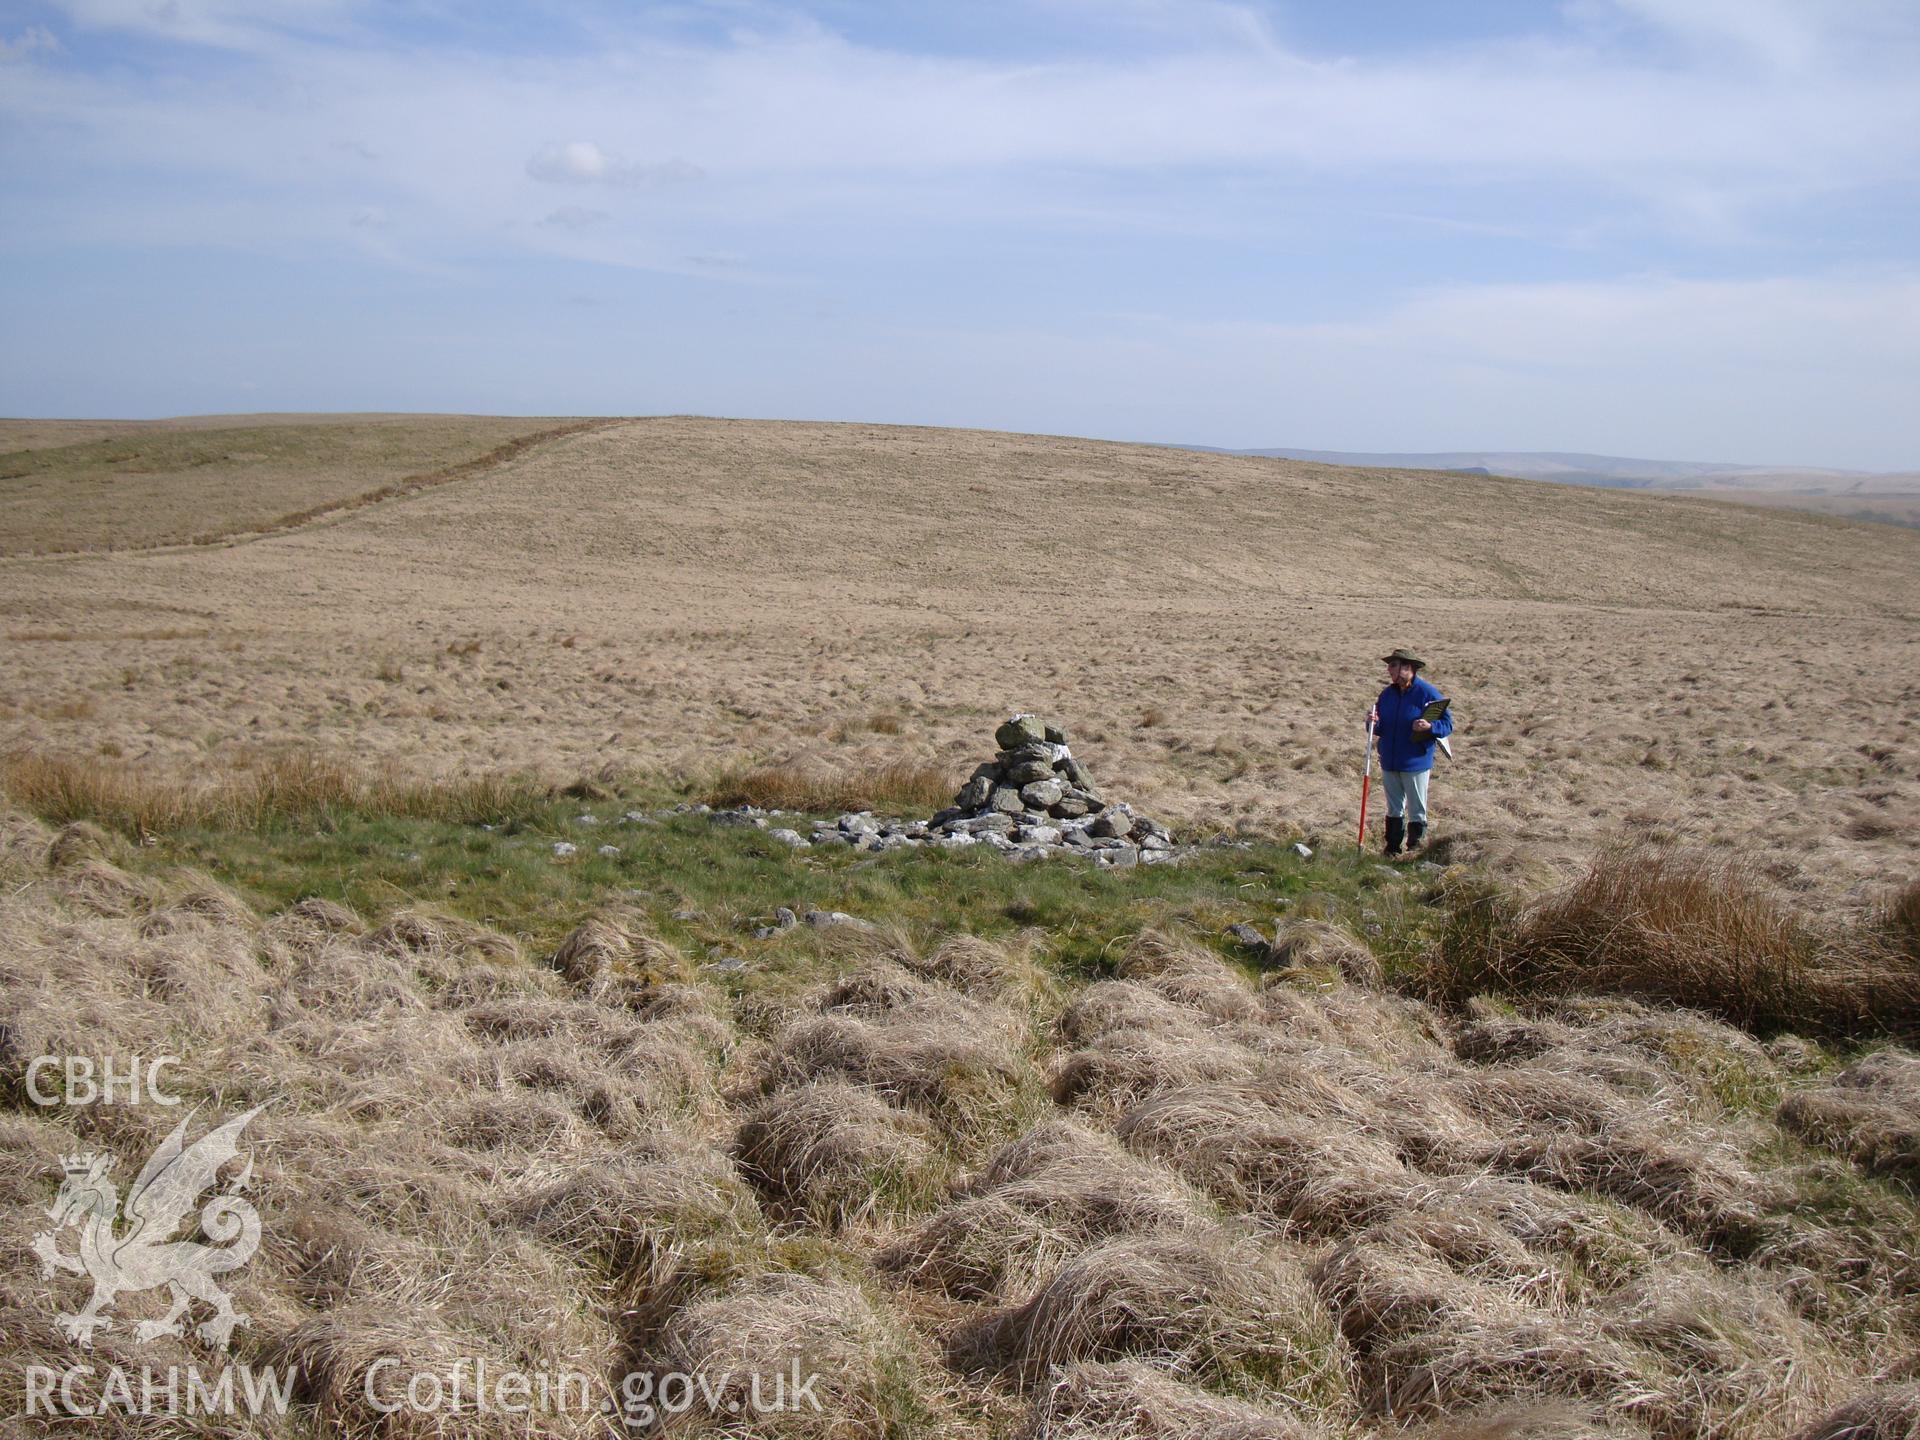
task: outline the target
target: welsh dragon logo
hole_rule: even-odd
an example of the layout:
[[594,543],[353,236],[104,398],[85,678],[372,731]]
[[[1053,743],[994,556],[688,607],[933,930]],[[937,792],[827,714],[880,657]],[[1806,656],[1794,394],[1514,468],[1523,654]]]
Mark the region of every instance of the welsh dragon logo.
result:
[[[106,1313],[118,1295],[170,1287],[173,1304],[164,1318],[140,1322],[134,1329],[138,1341],[183,1333],[182,1318],[196,1298],[216,1311],[195,1330],[208,1343],[225,1348],[235,1327],[248,1322],[213,1278],[244,1265],[260,1243],[260,1222],[254,1207],[240,1194],[252,1176],[252,1156],[226,1190],[209,1198],[198,1212],[199,1231],[212,1243],[172,1238],[204,1192],[215,1184],[221,1167],[238,1156],[238,1135],[259,1111],[259,1106],[211,1130],[189,1146],[184,1139],[190,1117],[183,1119],[146,1162],[124,1202],[125,1232],[115,1233],[122,1208],[110,1173],[113,1157],[91,1153],[63,1157],[64,1181],[48,1214],[54,1225],[33,1239],[47,1279],[60,1270],[92,1278],[93,1296],[79,1313],[60,1316],[61,1329],[82,1347],[91,1347],[94,1332],[112,1325]],[[78,1254],[62,1253],[57,1238],[69,1225],[79,1230]]]

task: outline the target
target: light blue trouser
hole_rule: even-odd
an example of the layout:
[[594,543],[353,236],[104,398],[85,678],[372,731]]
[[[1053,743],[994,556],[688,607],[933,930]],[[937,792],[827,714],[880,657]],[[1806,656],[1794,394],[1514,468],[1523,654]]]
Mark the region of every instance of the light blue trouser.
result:
[[1404,817],[1413,823],[1426,824],[1428,787],[1431,769],[1412,772],[1387,770],[1382,772],[1388,804],[1388,816],[1394,818]]

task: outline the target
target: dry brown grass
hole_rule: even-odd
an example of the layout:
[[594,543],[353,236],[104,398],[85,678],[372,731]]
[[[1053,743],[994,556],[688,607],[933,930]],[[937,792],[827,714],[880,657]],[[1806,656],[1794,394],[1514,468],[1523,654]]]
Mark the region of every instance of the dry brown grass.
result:
[[1920,1190],[1920,1055],[1898,1049],[1874,1053],[1842,1069],[1826,1084],[1788,1096],[1779,1109],[1780,1124],[1806,1140],[1835,1150],[1871,1173],[1897,1177]]
[[1069,1367],[1035,1400],[1020,1440],[1316,1440],[1324,1431],[1283,1413],[1228,1399],[1182,1383],[1155,1367],[1135,1360],[1108,1364],[1079,1363]]
[[1453,922],[1415,987],[1444,1002],[1458,1004],[1475,994],[1540,995],[1586,993],[1625,995],[1700,1010],[1763,1033],[1786,1029],[1845,1036],[1920,1028],[1920,962],[1895,950],[1871,933],[1824,928],[1768,891],[1744,863],[1643,841],[1612,849],[1593,860],[1580,878],[1523,908],[1494,890],[1468,888],[1453,897]]
[[928,814],[950,804],[959,781],[942,767],[911,760],[896,760],[853,768],[831,769],[820,763],[793,762],[728,771],[703,787],[702,800],[716,806],[754,806],[816,814],[866,810],[892,814]]
[[521,777],[477,776],[432,780],[391,769],[362,767],[313,752],[296,751],[259,756],[250,766],[209,780],[189,780],[121,762],[20,752],[0,758],[0,797],[55,821],[96,821],[136,834],[155,834],[190,826],[254,827],[271,820],[310,818],[331,810],[353,809],[366,813],[468,822],[500,817],[551,791]]
[[[0,480],[10,501],[0,531],[0,553],[55,553],[196,543],[301,524],[331,513],[466,476],[515,458],[532,446],[580,427],[547,420],[451,416],[311,417],[231,417],[225,423],[155,422],[90,433],[26,435],[30,446],[0,456]],[[9,449],[11,425],[0,433],[0,450]],[[33,444],[36,438],[66,443]]]
[[[661,1371],[708,1376],[720,1389],[717,1416],[697,1408],[666,1423],[665,1433],[861,1440],[901,1434],[911,1427],[937,1434],[952,1408],[930,1347],[914,1332],[888,1322],[856,1287],[841,1281],[777,1272],[758,1275],[680,1308],[665,1327],[655,1357]],[[797,1362],[801,1375],[818,1374],[818,1409],[756,1416],[752,1413],[753,1377],[765,1379],[764,1396],[774,1395],[770,1378]]]
[[1816,1423],[1797,1433],[1792,1440],[1916,1440],[1920,1435],[1920,1383],[1888,1387],[1850,1401]]
[[1017,1040],[1020,1021],[898,967],[881,964],[858,970],[830,987],[816,1002],[818,1014],[793,1021],[779,1034],[766,1059],[762,1083],[768,1089],[814,1080],[835,1078],[867,1088],[893,1104],[922,1111],[950,1131],[965,1133],[996,1128],[1028,1100],[1034,1082]]
[[1051,1369],[1079,1362],[1146,1358],[1177,1373],[1217,1382],[1253,1384],[1297,1405],[1336,1403],[1346,1385],[1325,1315],[1295,1258],[1218,1232],[1120,1237],[1094,1245],[1063,1265],[1025,1304],[987,1315],[959,1333],[955,1356],[965,1366],[1008,1370],[1029,1385],[1041,1381]]
[[1001,1148],[947,1206],[877,1255],[879,1269],[906,1282],[961,1300],[1013,1303],[1027,1295],[1062,1262],[1099,1241],[1120,1236],[1198,1230],[1210,1223],[1204,1202],[1169,1170],[1130,1157],[1112,1138],[1075,1122],[1045,1119],[1025,1135]]
[[[247,1134],[265,1245],[235,1281],[235,1300],[253,1319],[236,1339],[238,1359],[292,1367],[311,1433],[382,1437],[405,1432],[366,1401],[368,1369],[385,1355],[437,1368],[458,1355],[525,1369],[581,1370],[601,1395],[623,1350],[624,1316],[649,1303],[705,1248],[752,1246],[765,1223],[724,1153],[692,1128],[717,1100],[707,1059],[673,1021],[651,1022],[571,994],[561,977],[525,961],[511,939],[416,910],[391,916],[369,934],[342,908],[307,902],[263,925],[230,895],[192,876],[149,887],[137,914],[99,900],[98,878],[113,867],[74,836],[64,861],[0,900],[0,991],[9,1020],[8,1071],[26,1054],[181,1055],[170,1081],[189,1103],[226,1112],[264,1105]],[[44,1227],[52,1177],[36,1157],[104,1147],[124,1159],[150,1153],[182,1113],[153,1107],[23,1109],[7,1075],[6,1148],[26,1170],[0,1170],[0,1249],[10,1276],[36,1272],[26,1238]],[[86,1298],[86,1282],[68,1275],[7,1296],[5,1405],[19,1414],[18,1364],[210,1362],[196,1342],[135,1350],[129,1325],[164,1308],[163,1296],[123,1296],[102,1346],[90,1355],[59,1336],[52,1318]],[[446,1432],[483,1437],[525,1433],[523,1418],[463,1416]],[[601,1435],[600,1415],[544,1416],[543,1435]]]
[[733,1149],[743,1173],[762,1190],[777,1216],[837,1230],[872,1213],[876,1208],[908,1199],[931,1178],[931,1128],[919,1117],[892,1108],[874,1092],[829,1079],[778,1092],[753,1109],[740,1124]]

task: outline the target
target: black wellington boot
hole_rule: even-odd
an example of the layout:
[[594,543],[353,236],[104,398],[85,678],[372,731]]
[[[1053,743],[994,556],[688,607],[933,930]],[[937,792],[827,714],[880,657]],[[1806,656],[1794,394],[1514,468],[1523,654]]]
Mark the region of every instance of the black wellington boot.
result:
[[1419,848],[1423,842],[1427,826],[1426,822],[1409,822],[1407,828],[1406,842],[1405,847],[1407,852],[1411,853]]
[[1393,856],[1402,853],[1405,825],[1403,817],[1390,817],[1385,819],[1385,838],[1384,855]]

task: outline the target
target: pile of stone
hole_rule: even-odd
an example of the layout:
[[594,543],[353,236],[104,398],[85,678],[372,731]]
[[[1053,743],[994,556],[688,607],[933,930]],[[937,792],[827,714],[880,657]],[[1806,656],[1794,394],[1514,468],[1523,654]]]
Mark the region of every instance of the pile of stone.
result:
[[1100,794],[1085,766],[1071,754],[1065,731],[1032,715],[1018,714],[999,726],[994,735],[999,754],[978,767],[956,795],[952,806],[934,815],[928,825],[932,837],[951,843],[987,843],[1025,858],[1067,849],[1090,855],[1100,864],[1121,866],[1170,859],[1175,845],[1165,826],[1134,811],[1128,803],[1110,803]]

